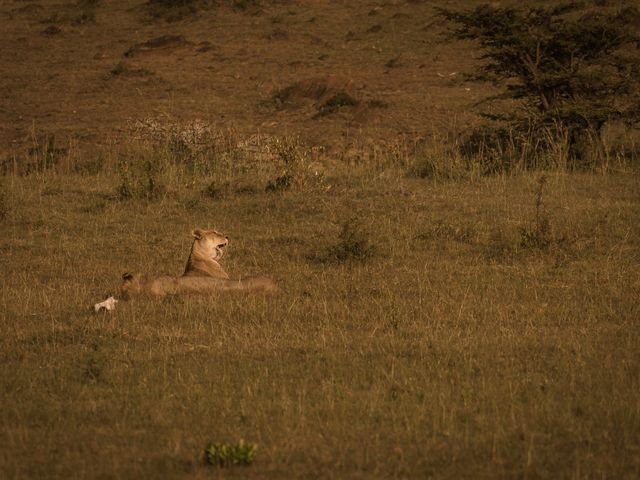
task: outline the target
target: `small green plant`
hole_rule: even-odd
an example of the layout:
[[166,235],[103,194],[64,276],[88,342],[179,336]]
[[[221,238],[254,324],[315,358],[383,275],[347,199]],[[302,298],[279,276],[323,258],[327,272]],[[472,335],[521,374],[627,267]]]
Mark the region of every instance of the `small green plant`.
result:
[[522,227],[520,230],[520,246],[524,248],[533,248],[546,249],[552,242],[551,224],[544,207],[543,196],[544,190],[547,180],[546,176],[542,175],[538,180],[538,184],[535,195],[535,212],[533,224],[529,227]]
[[244,442],[241,438],[236,445],[231,445],[227,443],[209,443],[204,451],[204,459],[207,464],[222,467],[228,467],[238,465],[247,466],[253,463],[257,450],[257,444]]
[[332,251],[332,256],[339,261],[344,261],[352,259],[359,260],[365,260],[371,257],[375,254],[375,248],[371,243],[368,235],[364,230],[361,224],[356,218],[352,217],[343,222],[339,236],[339,242]]

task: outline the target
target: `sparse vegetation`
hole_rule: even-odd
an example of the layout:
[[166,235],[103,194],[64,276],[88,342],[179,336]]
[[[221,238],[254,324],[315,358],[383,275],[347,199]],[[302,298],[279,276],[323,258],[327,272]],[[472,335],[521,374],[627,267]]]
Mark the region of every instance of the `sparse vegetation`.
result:
[[[601,141],[609,159],[602,163],[578,160],[567,124],[549,122],[522,130],[505,120],[480,132],[477,103],[519,81],[464,83],[462,73],[480,65],[478,43],[436,42],[445,25],[431,2],[302,2],[283,0],[194,2],[155,4],[161,23],[149,18],[150,2],[100,2],[94,22],[74,23],[77,0],[63,2],[1,2],[0,107],[7,128],[0,129],[0,340],[0,478],[247,478],[636,478],[640,477],[640,357],[639,253],[638,136],[623,123],[604,126]],[[222,262],[233,279],[264,274],[275,278],[283,293],[274,297],[230,295],[121,300],[113,311],[94,314],[92,305],[116,293],[124,271],[152,276],[181,274],[196,227],[220,229],[231,238]],[[588,2],[613,19],[625,6],[621,0]],[[464,12],[469,0],[446,2]],[[317,115],[328,102],[337,113]],[[481,106],[496,114],[500,101]],[[275,27],[287,33],[270,42]],[[511,108],[528,100],[506,98]],[[572,22],[581,11],[559,16]],[[502,10],[516,4],[515,0],[502,0]],[[547,8],[551,2],[526,3]]]

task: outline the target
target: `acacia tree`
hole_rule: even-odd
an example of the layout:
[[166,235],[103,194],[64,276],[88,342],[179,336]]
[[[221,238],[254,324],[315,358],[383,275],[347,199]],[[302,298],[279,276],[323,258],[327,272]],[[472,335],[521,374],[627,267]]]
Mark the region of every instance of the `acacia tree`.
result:
[[[488,115],[491,119],[509,122],[511,127],[530,132],[544,127],[557,133],[563,132],[567,138],[569,158],[578,166],[588,161],[586,153],[594,148],[602,154],[602,132],[605,125],[614,119],[635,125],[640,119],[640,66],[638,25],[640,14],[636,8],[628,7],[613,11],[600,7],[587,7],[582,3],[565,3],[551,7],[519,8],[495,8],[487,5],[465,11],[439,10],[439,14],[452,24],[448,32],[454,39],[471,39],[477,41],[483,52],[484,64],[467,77],[471,80],[491,82],[502,86],[502,93],[487,100],[508,99],[517,100],[519,108],[508,113]],[[537,144],[545,149],[544,142]]]

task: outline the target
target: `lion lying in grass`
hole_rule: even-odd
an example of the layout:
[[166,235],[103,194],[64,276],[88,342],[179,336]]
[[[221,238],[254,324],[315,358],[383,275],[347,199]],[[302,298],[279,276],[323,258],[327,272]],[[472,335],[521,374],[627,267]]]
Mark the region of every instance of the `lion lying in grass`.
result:
[[120,288],[121,297],[126,299],[134,295],[147,295],[161,297],[168,295],[213,294],[221,292],[247,292],[276,293],[280,291],[272,279],[265,277],[251,277],[235,280],[230,279],[228,275],[221,266],[219,262],[223,255],[224,249],[228,244],[228,237],[214,230],[203,230],[197,229],[192,232],[194,239],[190,254],[183,275],[178,277],[164,276],[153,278],[138,277],[125,272],[123,276],[123,283]]

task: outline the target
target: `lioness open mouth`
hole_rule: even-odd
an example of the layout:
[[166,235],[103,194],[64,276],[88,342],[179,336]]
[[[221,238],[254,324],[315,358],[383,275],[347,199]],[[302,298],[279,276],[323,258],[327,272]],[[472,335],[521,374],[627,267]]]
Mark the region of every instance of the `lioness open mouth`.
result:
[[223,249],[224,248],[227,246],[227,242],[226,242],[224,243],[223,243],[216,245],[215,249],[215,253],[214,260],[220,259],[223,255],[224,254]]

